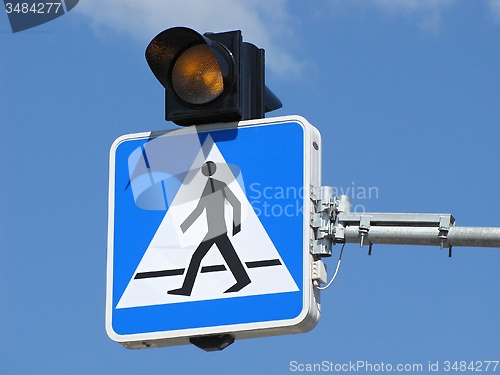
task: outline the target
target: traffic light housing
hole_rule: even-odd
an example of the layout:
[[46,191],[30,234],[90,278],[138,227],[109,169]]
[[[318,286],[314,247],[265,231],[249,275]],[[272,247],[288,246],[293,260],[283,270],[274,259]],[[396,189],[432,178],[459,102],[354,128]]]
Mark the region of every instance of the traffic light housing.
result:
[[206,33],[202,35],[191,29],[183,27],[174,27],[161,32],[150,42],[146,50],[146,59],[153,73],[165,89],[165,119],[180,125],[185,126],[217,122],[227,122],[263,118],[265,113],[281,107],[281,102],[265,85],[264,62],[264,50],[242,40],[241,30],[218,33]]

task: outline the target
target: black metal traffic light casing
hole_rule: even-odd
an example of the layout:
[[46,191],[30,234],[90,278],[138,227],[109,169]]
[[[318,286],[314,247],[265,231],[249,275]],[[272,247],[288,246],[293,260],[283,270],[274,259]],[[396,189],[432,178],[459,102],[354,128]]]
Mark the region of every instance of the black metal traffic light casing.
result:
[[[165,119],[179,125],[186,126],[217,122],[227,122],[263,118],[265,113],[281,107],[281,102],[265,85],[264,50],[242,40],[241,30],[218,33],[207,33],[202,35],[191,29],[182,27],[174,27],[161,32],[151,41],[146,50],[146,59],[153,73],[165,89]],[[178,71],[187,71],[194,77],[193,66],[204,70],[210,63],[220,69],[220,73],[212,70],[203,77],[190,81],[191,87],[186,83],[181,94],[176,81],[180,82]],[[195,98],[199,84],[212,85],[216,79],[217,93],[205,100]],[[204,52],[201,58],[196,54],[194,58],[186,57],[199,46]],[[182,96],[187,92],[188,98]],[[177,68],[181,64],[183,68]]]

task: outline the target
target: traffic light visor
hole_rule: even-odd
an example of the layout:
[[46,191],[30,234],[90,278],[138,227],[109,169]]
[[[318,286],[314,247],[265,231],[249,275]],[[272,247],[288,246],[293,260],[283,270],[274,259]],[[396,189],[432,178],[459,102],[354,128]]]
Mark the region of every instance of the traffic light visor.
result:
[[233,83],[233,61],[230,52],[224,47],[191,29],[182,27],[175,27],[164,31],[157,35],[149,44],[146,50],[146,59],[153,73],[163,86],[180,100],[188,105],[200,106],[210,103],[223,95]]

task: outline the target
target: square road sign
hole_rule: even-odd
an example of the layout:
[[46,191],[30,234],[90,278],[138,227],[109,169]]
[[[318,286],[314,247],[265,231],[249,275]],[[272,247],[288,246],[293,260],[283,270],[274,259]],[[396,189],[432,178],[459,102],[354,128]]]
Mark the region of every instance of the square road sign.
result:
[[319,319],[319,300],[311,281],[310,222],[312,209],[311,186],[320,186],[321,144],[320,133],[301,116],[288,116],[235,123],[194,126],[171,131],[124,135],[112,144],[110,159],[109,218],[106,308],[106,328],[109,336],[126,347],[135,348],[187,344],[192,337],[231,333],[236,339],[271,335],[304,332],[313,328]]

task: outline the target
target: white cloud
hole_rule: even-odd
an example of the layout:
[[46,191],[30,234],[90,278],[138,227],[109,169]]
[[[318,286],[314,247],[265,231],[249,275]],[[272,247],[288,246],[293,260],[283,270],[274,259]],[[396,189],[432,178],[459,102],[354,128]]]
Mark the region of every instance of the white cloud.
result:
[[488,3],[489,7],[493,14],[495,18],[499,21],[500,21],[500,0],[489,0]]
[[146,45],[156,34],[167,28],[178,26],[184,26],[192,28],[202,33],[209,31],[215,32],[233,30],[242,30],[244,40],[252,43],[261,48],[266,49],[266,64],[274,71],[285,75],[296,74],[300,68],[300,64],[291,57],[282,46],[284,40],[291,38],[287,33],[285,25],[290,18],[287,8],[287,0],[183,0],[86,0],[80,2],[76,9],[90,18],[93,25],[97,32],[102,32],[109,29],[130,34]]
[[373,0],[373,3],[377,6],[395,11],[413,12],[418,11],[438,11],[443,8],[448,6],[455,2],[455,0]]
[[[439,29],[445,11],[460,2],[456,0],[333,0],[311,1],[311,13],[291,15],[291,8],[295,4],[290,0],[115,0],[87,0],[79,2],[76,11],[87,16],[98,33],[113,31],[129,34],[145,45],[159,32],[172,26],[188,26],[200,32],[211,31],[215,32],[242,29],[244,40],[252,43],[266,50],[266,66],[277,76],[297,78],[305,68],[307,63],[304,58],[292,55],[298,50],[293,43],[300,42],[300,32],[294,33],[300,27],[301,17],[313,17],[316,13],[326,14],[330,11],[344,13],[348,11],[379,11],[394,17],[406,17],[420,25],[423,30],[433,32]],[[500,22],[500,0],[487,0],[492,13]]]
[[442,21],[442,15],[445,10],[453,5],[458,0],[328,0],[334,9],[334,11],[343,12],[347,10],[368,12],[373,11],[379,11],[394,17],[405,17],[416,20],[423,30],[435,32],[438,29]]
[[418,17],[420,26],[427,31],[436,31],[439,27],[442,21],[442,15],[443,11],[453,5],[456,0],[373,0],[373,4],[380,9],[395,15],[414,15]]
[[[415,15],[420,17],[420,24],[424,29],[434,31],[438,29],[442,21],[442,16],[445,10],[460,2],[456,0],[371,0],[375,6],[391,14],[398,15],[404,14],[407,15]],[[486,4],[495,19],[500,22],[500,0],[487,0],[487,2],[481,2],[481,6]]]

